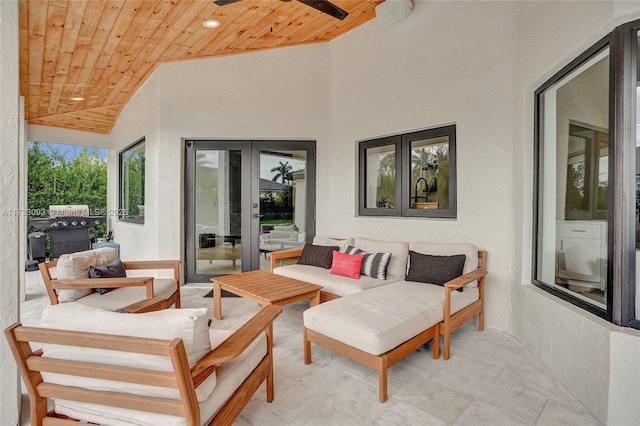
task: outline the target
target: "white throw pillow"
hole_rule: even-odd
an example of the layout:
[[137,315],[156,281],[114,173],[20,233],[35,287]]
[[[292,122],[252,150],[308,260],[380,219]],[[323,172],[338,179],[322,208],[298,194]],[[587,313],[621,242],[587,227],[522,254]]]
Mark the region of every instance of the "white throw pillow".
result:
[[[106,247],[97,249],[60,255],[56,268],[56,279],[60,280],[89,278],[89,272],[90,266],[103,266],[118,258],[118,249],[111,247]],[[93,292],[93,289],[81,288],[79,289],[62,289],[58,290],[58,299],[60,303],[69,302],[74,301]]]
[[[75,302],[46,306],[42,314],[41,327],[56,329],[170,340],[182,338],[190,367],[211,351],[207,312],[207,308],[193,309],[169,309],[155,312],[136,314],[119,313],[88,306]],[[160,371],[174,371],[169,357],[70,346],[43,344],[43,357],[90,362],[149,369]],[[119,391],[142,395],[151,395],[175,399],[181,399],[177,390],[159,387],[49,373],[43,373],[44,381],[70,386],[79,386],[87,388]],[[209,397],[216,385],[216,375],[212,373],[196,390],[198,401],[203,401]]]

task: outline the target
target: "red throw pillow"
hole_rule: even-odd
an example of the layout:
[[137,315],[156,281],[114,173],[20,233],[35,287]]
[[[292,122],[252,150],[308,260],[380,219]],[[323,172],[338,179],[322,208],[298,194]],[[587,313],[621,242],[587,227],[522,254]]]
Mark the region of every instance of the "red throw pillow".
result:
[[330,272],[332,274],[344,276],[355,279],[360,279],[360,271],[364,255],[365,254],[358,254],[350,255],[338,251],[334,251],[332,264]]

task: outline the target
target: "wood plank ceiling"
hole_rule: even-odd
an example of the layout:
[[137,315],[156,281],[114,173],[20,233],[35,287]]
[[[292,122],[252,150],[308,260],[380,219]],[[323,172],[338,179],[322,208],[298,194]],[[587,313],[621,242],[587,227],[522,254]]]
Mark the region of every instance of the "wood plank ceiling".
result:
[[[383,0],[333,0],[334,4],[349,12],[348,16],[342,21],[297,1],[261,0],[245,0],[219,7],[210,0],[19,0],[20,90],[25,99],[25,114],[28,123],[108,134],[123,107],[139,87],[160,63],[242,53],[285,46],[328,41],[372,19],[375,15],[375,6]],[[214,18],[222,23],[216,30],[202,27],[203,21]],[[85,100],[74,101],[75,96]]]

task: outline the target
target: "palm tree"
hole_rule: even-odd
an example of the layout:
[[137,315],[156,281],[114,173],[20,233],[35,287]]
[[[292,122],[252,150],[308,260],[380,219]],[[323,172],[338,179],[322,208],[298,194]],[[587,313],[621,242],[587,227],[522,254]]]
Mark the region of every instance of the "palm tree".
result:
[[284,162],[284,163],[280,161],[278,166],[275,167],[270,170],[272,172],[277,172],[272,179],[275,183],[280,178],[283,185],[289,179],[288,177],[292,170],[292,166],[288,162]]

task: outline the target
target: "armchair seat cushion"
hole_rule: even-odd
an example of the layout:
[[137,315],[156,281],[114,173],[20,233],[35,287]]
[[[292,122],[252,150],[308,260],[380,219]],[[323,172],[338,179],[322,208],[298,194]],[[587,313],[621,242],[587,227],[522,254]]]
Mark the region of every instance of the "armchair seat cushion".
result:
[[[304,312],[304,327],[373,355],[383,354],[405,342],[443,320],[444,296],[444,288],[436,285],[414,282],[401,281],[360,292],[312,307]],[[454,313],[469,305],[479,298],[479,290],[475,287],[461,292],[453,292],[451,296],[451,311]]]
[[[142,300],[146,298],[146,286],[137,286],[135,287],[124,287],[102,294],[95,292],[89,294],[76,300],[76,302],[85,305],[112,311],[115,311],[123,307]],[[154,288],[154,297],[159,297],[167,299],[177,290],[177,280],[170,278],[155,278],[153,286]]]

